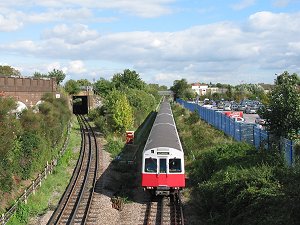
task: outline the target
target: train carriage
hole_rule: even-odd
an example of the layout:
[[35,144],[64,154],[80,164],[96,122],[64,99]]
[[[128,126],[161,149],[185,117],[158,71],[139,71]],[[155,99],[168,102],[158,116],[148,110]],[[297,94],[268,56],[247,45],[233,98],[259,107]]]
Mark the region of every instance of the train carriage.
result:
[[147,190],[151,191],[157,195],[169,195],[184,187],[185,187],[184,153],[182,147],[176,127],[171,108],[169,102],[164,101],[161,104],[152,128],[143,151],[142,168],[142,187]]

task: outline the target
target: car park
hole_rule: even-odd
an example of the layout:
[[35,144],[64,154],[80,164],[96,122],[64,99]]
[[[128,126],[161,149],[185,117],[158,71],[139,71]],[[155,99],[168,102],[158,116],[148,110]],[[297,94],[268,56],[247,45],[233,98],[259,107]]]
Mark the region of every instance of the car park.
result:
[[256,114],[257,112],[257,106],[247,106],[245,109],[245,113],[250,114]]
[[237,111],[238,109],[238,105],[236,104],[232,104],[231,107],[232,110]]
[[242,123],[245,121],[244,118],[236,116],[232,117],[231,117],[235,122]]
[[259,117],[258,117],[256,118],[255,119],[255,123],[258,124],[264,125],[266,121],[264,121],[266,120]]
[[245,111],[246,107],[246,105],[238,105],[238,111]]
[[228,103],[225,104],[223,109],[227,111],[230,111],[231,109],[231,105]]

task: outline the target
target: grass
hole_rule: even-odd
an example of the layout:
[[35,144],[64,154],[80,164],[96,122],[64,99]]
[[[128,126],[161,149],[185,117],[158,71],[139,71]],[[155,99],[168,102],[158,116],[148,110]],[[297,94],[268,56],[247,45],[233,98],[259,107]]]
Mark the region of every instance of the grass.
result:
[[287,224],[294,225],[299,224],[300,219],[299,210],[300,192],[299,194],[300,178],[300,165],[298,164],[291,168],[286,166],[281,153],[271,150],[267,151],[257,150],[252,146],[245,143],[238,143],[197,118],[196,113],[191,113],[179,106],[174,106],[174,115],[186,155],[186,172],[189,178],[187,185],[185,196],[190,199],[187,204],[192,209],[187,212],[194,220],[188,224],[219,225],[250,225],[259,224],[263,225],[276,224]]
[[73,127],[71,128],[70,135],[69,144],[64,155],[58,160],[58,163],[52,174],[48,175],[46,180],[42,181],[42,186],[36,191],[35,195],[31,195],[28,199],[28,203],[20,205],[19,209],[7,224],[10,225],[23,225],[28,223],[30,217],[34,217],[45,214],[49,209],[54,209],[58,203],[62,194],[67,186],[78,157],[80,152],[74,151],[80,144],[81,139],[80,134],[80,130],[78,125],[73,118]]

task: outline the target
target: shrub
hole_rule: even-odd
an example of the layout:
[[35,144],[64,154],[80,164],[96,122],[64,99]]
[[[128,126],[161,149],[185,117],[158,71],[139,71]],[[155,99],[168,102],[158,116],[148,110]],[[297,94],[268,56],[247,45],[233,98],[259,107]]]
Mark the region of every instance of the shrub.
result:
[[105,147],[105,150],[109,152],[110,153],[111,153],[112,158],[115,158],[122,150],[124,146],[124,142],[121,138],[110,136],[109,136],[107,140],[107,143]]

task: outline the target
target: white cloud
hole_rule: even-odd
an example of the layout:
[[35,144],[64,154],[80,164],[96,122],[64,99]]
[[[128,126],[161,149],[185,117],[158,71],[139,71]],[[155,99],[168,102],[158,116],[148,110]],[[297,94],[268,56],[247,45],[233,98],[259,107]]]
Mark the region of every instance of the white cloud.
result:
[[293,1],[291,0],[275,0],[274,2],[273,0],[273,5],[276,7],[285,7],[291,3]]
[[61,65],[60,62],[53,62],[47,65],[47,71],[49,72],[54,70],[55,69],[61,69]]
[[299,35],[300,21],[300,13],[289,14],[283,13],[273,13],[264,11],[253,14],[249,18],[249,25],[253,33],[255,32],[263,38],[267,40],[277,41],[283,44],[287,41],[297,39],[296,35]]
[[8,32],[17,30],[23,26],[23,22],[20,20],[19,20],[17,15],[15,14],[6,14],[5,12],[1,12],[0,10],[0,31]]
[[76,60],[74,61],[70,61],[69,64],[68,72],[77,74],[81,74],[87,71],[87,70],[84,65],[84,63],[80,60]]
[[[94,78],[95,74],[104,75],[111,75],[126,68],[133,68],[140,73],[147,82],[157,81],[172,84],[174,79],[186,78],[190,81],[196,80],[204,82],[211,82],[238,83],[238,80],[249,80],[251,76],[255,81],[262,77],[261,82],[273,82],[273,74],[292,69],[294,73],[300,71],[299,65],[300,57],[300,13],[291,14],[263,12],[259,12],[250,16],[244,24],[237,24],[226,22],[197,26],[175,32],[126,32],[101,34],[96,30],[80,24],[70,26],[66,24],[56,26],[52,29],[47,30],[39,41],[24,41],[0,44],[0,51],[19,55],[59,61],[50,68],[62,68],[75,77],[81,73]],[[85,65],[92,64],[86,62],[93,62],[95,68],[91,69]],[[264,72],[270,76],[262,76]],[[62,60],[65,64],[59,64]]]
[[[144,1],[136,0],[103,0],[99,1],[93,0],[84,0],[86,1],[78,0],[41,0],[37,1],[33,0],[13,0],[7,1],[0,2],[0,8],[4,8],[8,9],[14,7],[23,8],[24,11],[22,13],[26,15],[28,11],[36,6],[39,6],[43,8],[45,12],[43,13],[37,13],[35,14],[31,11],[29,18],[27,18],[29,21],[36,22],[50,21],[62,19],[71,19],[80,20],[84,18],[88,18],[92,16],[92,10],[102,10],[106,9],[115,10],[123,13],[127,13],[141,17],[149,18],[153,17],[157,17],[168,14],[172,13],[172,9],[170,6],[171,3],[175,2],[175,0],[142,0]],[[109,18],[110,21],[113,18]]]
[[62,40],[66,43],[73,44],[78,44],[86,42],[90,40],[93,40],[99,37],[99,35],[97,31],[88,29],[88,26],[81,24],[75,24],[71,26],[68,26],[64,24],[63,24],[55,26],[52,30],[49,29],[43,32],[42,37],[44,39],[58,39]]
[[256,0],[243,0],[237,3],[232,5],[232,8],[235,10],[242,10],[251,6],[255,4]]

